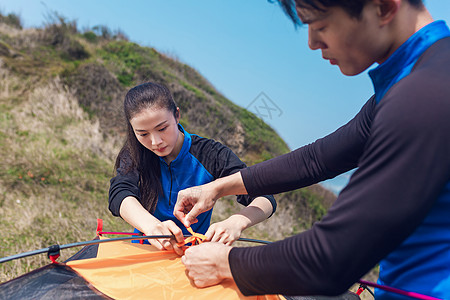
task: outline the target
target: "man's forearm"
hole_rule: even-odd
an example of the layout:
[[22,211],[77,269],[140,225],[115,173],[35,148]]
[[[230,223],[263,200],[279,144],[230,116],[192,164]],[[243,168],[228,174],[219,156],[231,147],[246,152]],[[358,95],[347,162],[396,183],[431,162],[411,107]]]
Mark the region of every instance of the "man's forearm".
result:
[[216,199],[229,195],[246,195],[247,191],[244,185],[240,171],[231,175],[225,177],[219,178],[214,181],[210,183],[215,191],[216,195]]

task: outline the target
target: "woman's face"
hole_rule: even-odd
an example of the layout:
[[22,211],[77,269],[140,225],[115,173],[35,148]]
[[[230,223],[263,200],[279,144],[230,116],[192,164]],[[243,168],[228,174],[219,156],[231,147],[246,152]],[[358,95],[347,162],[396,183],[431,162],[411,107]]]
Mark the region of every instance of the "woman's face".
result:
[[181,149],[183,143],[183,139],[179,139],[180,131],[178,130],[179,110],[177,107],[177,117],[175,118],[172,112],[164,108],[151,107],[143,110],[133,117],[130,121],[137,139],[142,145],[160,157],[166,158],[169,162],[175,159]]

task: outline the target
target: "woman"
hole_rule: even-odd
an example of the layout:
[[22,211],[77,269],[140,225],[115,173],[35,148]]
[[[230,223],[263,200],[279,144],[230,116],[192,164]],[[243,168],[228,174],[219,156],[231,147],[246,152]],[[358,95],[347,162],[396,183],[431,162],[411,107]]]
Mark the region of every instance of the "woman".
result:
[[[189,187],[201,185],[234,173],[246,167],[230,149],[216,141],[189,134],[179,123],[180,111],[176,105],[169,90],[165,86],[154,83],[144,83],[133,88],[127,93],[124,103],[124,110],[127,123],[127,139],[116,160],[115,168],[117,175],[112,179],[109,194],[109,208],[113,215],[120,216],[139,231],[147,235],[175,235],[175,240],[163,239],[153,240],[149,242],[160,250],[173,249],[178,255],[183,253],[176,243],[183,241],[183,233],[188,233],[185,227],[173,216],[173,209],[176,202],[178,191]],[[204,233],[209,241],[217,241],[229,245],[239,238],[243,230],[268,218],[276,210],[276,203],[273,196],[269,195],[253,198],[241,195],[236,197],[238,202],[247,206],[238,213],[221,222],[209,226],[212,213],[212,209],[198,216],[192,227],[195,232]],[[199,189],[195,192],[201,193]]]

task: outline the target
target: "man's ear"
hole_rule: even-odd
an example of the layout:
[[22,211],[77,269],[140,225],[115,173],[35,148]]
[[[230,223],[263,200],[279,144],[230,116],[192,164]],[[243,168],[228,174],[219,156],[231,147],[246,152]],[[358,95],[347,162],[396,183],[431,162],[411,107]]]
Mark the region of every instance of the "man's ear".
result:
[[374,1],[377,6],[377,10],[378,16],[380,20],[380,25],[385,25],[391,22],[399,10],[401,3],[402,5],[402,0],[376,0]]

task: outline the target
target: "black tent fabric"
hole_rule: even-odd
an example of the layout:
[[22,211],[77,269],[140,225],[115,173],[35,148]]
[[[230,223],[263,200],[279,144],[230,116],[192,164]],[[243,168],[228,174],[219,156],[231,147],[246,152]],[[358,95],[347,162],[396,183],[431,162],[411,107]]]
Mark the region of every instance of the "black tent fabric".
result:
[[[96,245],[91,245],[84,247],[79,251],[71,257],[64,262],[66,262],[75,260],[79,260],[84,259],[93,258],[97,257],[98,249],[99,244],[94,244]],[[94,239],[94,240],[98,240],[98,237]]]
[[[39,299],[43,300],[66,299],[112,299],[97,290],[91,284],[81,277],[69,267],[63,264],[49,264],[49,265],[39,268],[9,281],[0,284],[0,299]],[[97,257],[98,245],[90,245],[83,248],[66,261],[85,259]]]
[[32,299],[52,300],[57,299],[111,299],[98,291],[89,283],[74,272],[71,268],[61,264],[50,264],[4,283],[0,285],[0,299],[9,299],[13,300]]

